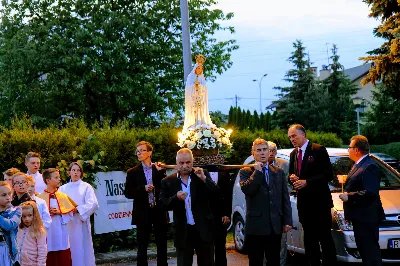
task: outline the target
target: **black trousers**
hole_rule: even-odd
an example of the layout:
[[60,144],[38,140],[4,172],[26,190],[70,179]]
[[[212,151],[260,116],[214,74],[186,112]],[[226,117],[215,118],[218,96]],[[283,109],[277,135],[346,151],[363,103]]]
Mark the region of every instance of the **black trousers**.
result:
[[321,258],[322,260],[322,265],[325,266],[336,265],[337,260],[336,257],[336,251],[334,243],[331,235],[332,219],[331,212],[330,208],[327,208],[323,210],[317,210],[311,215],[306,216],[305,218],[301,220],[302,225],[304,232],[304,244],[306,257],[308,261],[310,266],[321,266]]
[[268,266],[280,266],[280,258],[281,240],[282,234],[276,234],[272,233],[269,235],[246,235],[246,242],[248,250],[249,266],[263,266],[264,255]]
[[154,226],[154,232],[157,249],[157,266],[168,266],[167,259],[168,261],[167,254],[167,224],[156,224],[152,225],[151,223],[146,225],[137,225],[137,238],[138,242],[137,261],[137,266],[148,266],[147,250],[149,242],[150,234]]
[[360,254],[364,265],[369,266],[381,266],[382,264],[381,252],[379,244],[379,223],[368,223],[353,221],[353,229],[357,248]]
[[215,264],[213,265],[220,266],[227,266],[226,247],[227,228],[229,227],[229,223],[228,225],[223,225],[221,219],[217,219],[219,220],[216,220],[215,233],[214,241],[215,257]]
[[177,252],[177,266],[192,266],[193,262],[194,250],[196,251],[197,257],[197,266],[210,266],[214,265],[214,246],[213,242],[204,242],[201,238],[195,226],[193,225],[187,225],[187,231],[186,248],[176,248]]

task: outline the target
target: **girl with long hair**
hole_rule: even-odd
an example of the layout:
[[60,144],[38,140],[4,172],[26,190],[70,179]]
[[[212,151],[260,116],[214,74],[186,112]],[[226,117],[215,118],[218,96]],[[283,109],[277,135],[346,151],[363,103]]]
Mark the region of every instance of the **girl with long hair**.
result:
[[20,206],[22,210],[22,217],[18,232],[17,239],[18,247],[20,254],[21,265],[26,266],[32,265],[37,266],[45,266],[46,264],[47,251],[46,236],[46,231],[43,225],[42,220],[35,202],[31,201],[26,201],[28,202],[23,202]]

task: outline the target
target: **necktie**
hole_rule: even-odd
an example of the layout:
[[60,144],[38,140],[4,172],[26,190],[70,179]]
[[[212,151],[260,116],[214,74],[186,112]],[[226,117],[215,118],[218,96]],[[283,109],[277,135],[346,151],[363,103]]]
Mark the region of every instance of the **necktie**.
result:
[[302,162],[302,149],[298,149],[298,159],[297,161],[298,165],[297,166],[298,170],[298,174],[299,176],[301,172]]
[[269,185],[269,175],[268,171],[266,167],[263,167],[263,171],[262,171],[266,179],[267,184]]

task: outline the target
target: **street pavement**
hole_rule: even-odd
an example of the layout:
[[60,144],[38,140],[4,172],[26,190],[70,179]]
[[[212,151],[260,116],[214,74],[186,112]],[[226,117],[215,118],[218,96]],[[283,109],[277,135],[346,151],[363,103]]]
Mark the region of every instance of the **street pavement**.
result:
[[[233,250],[228,250],[227,253],[228,266],[248,266],[248,259],[247,255],[240,254]],[[295,256],[297,257],[289,258],[289,263],[285,266],[305,266],[304,256]],[[131,262],[130,262],[111,264],[102,264],[101,266],[135,266],[137,265],[135,261]],[[177,265],[177,263],[176,258],[170,258],[168,261],[168,265]],[[157,265],[156,260],[150,260],[148,264],[150,266],[155,266]],[[194,257],[194,261],[193,266],[197,266],[196,257],[195,255]],[[346,264],[340,264],[340,266],[344,266]]]

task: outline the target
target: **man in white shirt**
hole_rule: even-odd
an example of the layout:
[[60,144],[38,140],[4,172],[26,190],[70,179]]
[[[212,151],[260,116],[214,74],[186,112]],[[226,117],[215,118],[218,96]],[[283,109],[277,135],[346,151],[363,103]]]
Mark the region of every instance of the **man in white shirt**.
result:
[[184,266],[192,265],[194,250],[196,250],[197,258],[197,264],[200,266],[212,266],[214,263],[214,248],[213,243],[214,235],[213,231],[214,225],[214,218],[210,208],[211,200],[219,191],[218,187],[212,180],[207,172],[200,168],[193,167],[193,156],[191,150],[184,148],[178,151],[176,159],[178,173],[175,173],[165,178],[161,181],[160,202],[165,210],[173,210],[173,219],[175,226],[175,246],[177,250],[177,266]]
[[25,160],[25,164],[27,168],[27,174],[31,176],[35,179],[35,191],[40,194],[41,193],[45,190],[47,186],[44,182],[42,175],[39,171],[40,165],[40,154],[35,152],[29,152],[26,156]]

